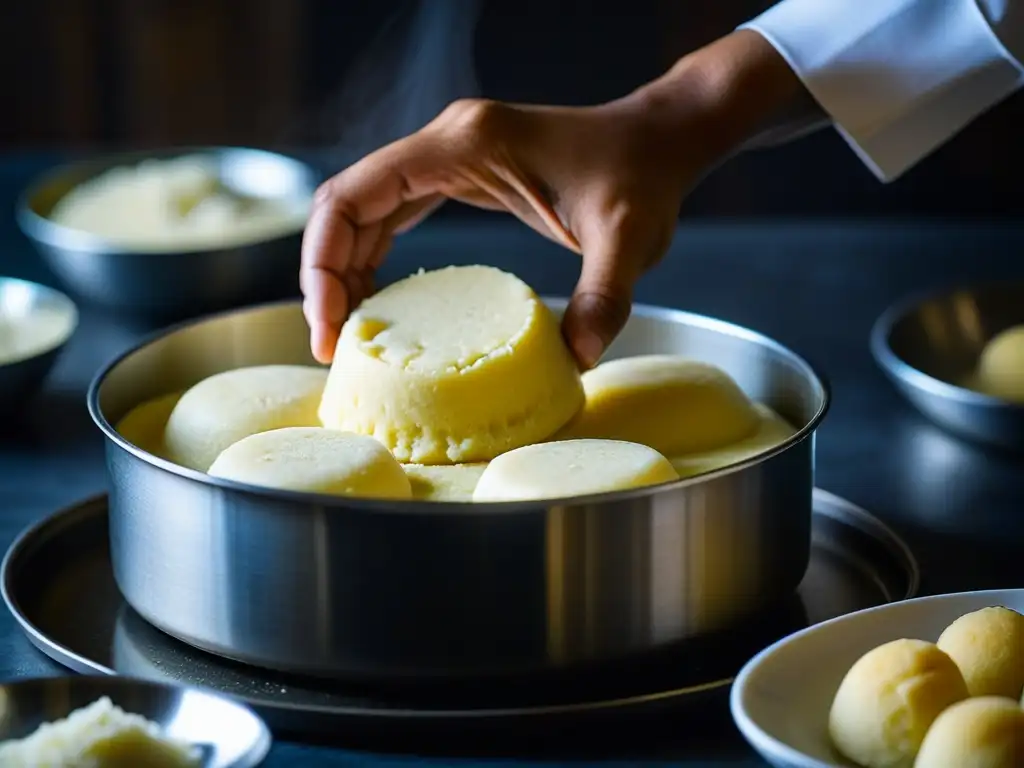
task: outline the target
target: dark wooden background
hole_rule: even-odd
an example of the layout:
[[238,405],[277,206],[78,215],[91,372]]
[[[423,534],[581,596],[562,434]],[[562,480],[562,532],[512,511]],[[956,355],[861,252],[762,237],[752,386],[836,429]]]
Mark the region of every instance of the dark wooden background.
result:
[[[374,46],[390,17],[410,4],[394,0],[31,0],[4,5],[0,12],[0,149],[164,146],[189,144],[320,145],[334,143],[337,124],[316,119]],[[613,97],[656,75],[680,54],[724,33],[768,3],[757,0],[635,0],[602,4],[564,0],[485,0],[473,34],[473,66],[483,95],[537,102],[586,103]],[[858,215],[1015,216],[1024,210],[1018,188],[1024,161],[1017,149],[1024,124],[1020,97],[999,106],[895,185],[880,186],[831,130],[782,149],[753,153],[730,163],[704,184],[687,209],[694,215]],[[434,8],[472,0],[423,0]],[[339,166],[350,160],[351,147],[336,158]],[[386,81],[371,87],[383,92],[392,86]],[[421,77],[434,70],[421,65]]]

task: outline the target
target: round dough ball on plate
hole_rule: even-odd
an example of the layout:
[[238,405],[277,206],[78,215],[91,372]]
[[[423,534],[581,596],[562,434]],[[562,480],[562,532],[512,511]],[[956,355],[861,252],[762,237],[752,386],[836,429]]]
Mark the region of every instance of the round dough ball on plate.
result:
[[363,302],[343,325],[320,410],[323,426],[375,436],[404,464],[449,464],[482,462],[513,448],[547,439],[566,423],[584,404],[579,372],[552,313],[526,284],[514,276],[486,266],[464,266],[419,273],[393,284]]
[[559,435],[559,439],[582,438],[614,439],[648,445],[668,457],[707,451],[729,445],[754,435],[761,423],[760,414],[743,391],[728,374],[716,366],[675,355],[645,355],[607,361],[584,373],[582,379],[586,400],[584,407]]
[[982,352],[976,374],[976,382],[978,389],[988,394],[1013,402],[1024,403],[1024,325],[1019,325],[1003,331],[990,340]]
[[529,445],[501,455],[489,463],[477,483],[473,496],[475,502],[489,502],[563,498],[622,490],[677,480],[679,476],[669,461],[655,450],[644,445],[622,441],[579,439]]
[[1024,689],[1024,615],[1005,607],[991,606],[966,614],[950,624],[937,641],[938,647],[950,656],[961,670],[971,696],[1002,696],[1019,699]]
[[164,442],[169,459],[183,466],[205,472],[221,452],[229,446],[250,435],[278,428],[297,426],[320,426],[317,411],[327,377],[327,370],[311,366],[268,365],[241,368],[220,373],[204,379],[185,392],[172,411],[166,427]]
[[900,639],[882,645],[868,652],[853,665],[842,680],[829,712],[829,734],[835,747],[843,756],[864,768],[910,768],[928,729],[943,710],[968,696],[967,687],[956,664],[933,643],[909,639]]
[[953,704],[938,716],[926,735],[913,768],[1021,768],[1024,764],[1024,712],[1014,699],[990,696],[972,698]]
[[218,456],[209,470],[209,475],[243,483],[286,490],[324,494],[392,499],[408,499],[412,496],[410,482],[401,466],[382,444],[371,437],[315,427],[292,427],[258,433],[245,438],[230,446]]

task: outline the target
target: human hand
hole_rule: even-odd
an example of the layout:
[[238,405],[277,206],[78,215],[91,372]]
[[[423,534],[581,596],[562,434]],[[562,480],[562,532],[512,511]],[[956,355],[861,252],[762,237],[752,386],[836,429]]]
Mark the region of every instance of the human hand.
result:
[[[318,190],[304,238],[300,276],[313,353],[320,362],[330,362],[344,318],[371,292],[373,273],[385,257],[393,237],[417,224],[447,197],[486,209],[509,211],[537,231],[582,256],[581,274],[563,320],[563,335],[583,368],[594,365],[629,317],[634,283],[668,250],[683,197],[703,175],[747,137],[757,122],[754,112],[764,94],[739,110],[723,86],[740,81],[735,40],[731,58],[719,50],[716,56],[687,58],[665,77],[619,100],[593,107],[574,108],[518,105],[479,100],[456,101],[426,127],[373,153],[333,177]],[[758,45],[756,33],[738,33],[740,52]]]

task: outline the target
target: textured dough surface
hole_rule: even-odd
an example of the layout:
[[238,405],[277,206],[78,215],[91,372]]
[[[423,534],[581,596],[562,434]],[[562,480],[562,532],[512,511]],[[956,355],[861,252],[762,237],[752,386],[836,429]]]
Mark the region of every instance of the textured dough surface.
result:
[[42,723],[30,734],[20,739],[12,739],[0,743],[0,765],[10,768],[197,768],[206,762],[200,749],[167,733],[161,725],[116,706],[106,695],[89,704],[73,711],[63,718]]
[[482,462],[473,464],[443,465],[429,465],[407,464],[404,468],[412,484],[413,499],[431,501],[470,502],[479,479],[488,464]]
[[472,463],[489,460],[500,453],[549,438],[583,406],[583,393],[576,364],[562,338],[557,320],[529,287],[515,276],[490,267],[466,266],[422,272],[391,285],[363,302],[343,326],[320,410],[324,426],[375,436],[402,462],[420,464]]
[[755,403],[754,407],[761,422],[751,436],[726,446],[708,451],[669,457],[680,477],[692,477],[739,463],[772,449],[792,437],[797,431],[787,421],[763,404]]
[[147,452],[161,458],[167,458],[167,454],[164,439],[165,428],[171,413],[182,396],[181,391],[161,396],[142,403],[135,407],[118,422],[115,429],[127,441]]
[[1002,696],[1019,699],[1024,689],[1024,615],[1004,607],[994,605],[966,614],[950,624],[938,639],[937,646],[950,656],[961,670],[971,696]]
[[914,768],[1021,768],[1024,764],[1024,712],[1015,700],[1003,697],[976,697],[954,704],[939,715],[928,732],[920,748]]
[[866,653],[850,668],[840,685],[829,712],[829,733],[835,747],[842,755],[865,768],[912,768],[915,756],[930,726],[943,709],[968,697],[966,685],[956,664],[934,644],[919,640],[901,639],[884,644]]
[[652,448],[641,444],[610,440],[580,439],[534,444],[505,453],[491,461],[480,477],[474,492],[474,501],[505,501],[559,498],[622,490],[677,480],[678,475],[668,460]]
[[985,393],[1014,402],[1024,402],[1024,324],[1005,330],[990,340],[984,349],[980,358],[974,384],[976,388]]
[[411,484],[403,469],[385,447],[371,437],[316,427],[291,427],[262,432],[246,437],[224,450],[209,468],[209,475],[244,483],[287,490],[337,495],[398,499],[411,499]]
[[317,411],[327,376],[327,370],[310,366],[269,365],[235,369],[208,377],[185,392],[172,411],[165,432],[165,444],[169,459],[183,466],[205,472],[224,449],[247,436],[274,429],[295,426],[320,426]]
[[612,360],[601,364],[583,374],[582,380],[586,401],[583,409],[559,435],[559,439],[590,438],[622,440],[648,445],[666,456],[676,456],[711,450],[735,443],[751,436],[758,428],[760,419],[750,400],[729,375],[715,366],[676,355],[646,355]]

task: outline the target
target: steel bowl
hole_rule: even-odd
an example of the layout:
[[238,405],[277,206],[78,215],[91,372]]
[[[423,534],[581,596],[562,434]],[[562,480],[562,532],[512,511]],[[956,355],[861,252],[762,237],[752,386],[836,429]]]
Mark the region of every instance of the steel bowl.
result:
[[284,235],[251,243],[201,250],[136,252],[89,234],[60,225],[48,218],[56,203],[74,187],[112,168],[132,165],[147,159],[168,159],[189,154],[212,158],[224,188],[248,197],[299,202],[310,199],[323,175],[299,160],[271,152],[240,148],[188,148],[149,153],[133,152],[66,165],[47,172],[27,189],[17,204],[16,215],[20,228],[35,246],[45,262],[70,291],[95,304],[147,320],[170,321],[244,305],[299,295],[297,279],[302,227]]
[[[376,501],[288,492],[237,484],[174,465],[127,442],[112,427],[130,408],[152,397],[183,389],[219,371],[252,364],[313,364],[300,304],[291,302],[237,311],[166,330],[111,362],[93,381],[88,397],[90,413],[105,436],[110,492],[111,553],[115,578],[128,603],[151,624],[195,647],[245,663],[307,675],[370,679],[539,672],[636,654],[724,628],[792,593],[805,573],[810,550],[815,431],[827,410],[831,394],[824,379],[803,359],[771,339],[737,326],[680,311],[638,306],[607,357],[677,352],[720,365],[749,393],[800,427],[792,439],[754,459],[706,475],[650,488],[557,501],[480,504]],[[560,299],[547,302],[560,315],[567,303]]]
[[103,697],[108,697],[115,706],[159,724],[169,735],[200,747],[203,768],[254,768],[262,764],[271,747],[271,737],[267,726],[248,706],[217,694],[164,683],[110,676],[69,676],[17,680],[0,684],[0,741],[24,738],[44,723],[63,718]]
[[[57,290],[29,281],[12,278],[0,278],[0,412],[7,413],[18,408],[37,393],[78,325],[78,311],[73,301]],[[39,337],[26,341],[20,334],[19,329],[30,325],[35,327]],[[17,347],[11,352],[8,345]]]
[[1024,281],[1006,281],[965,288],[951,289],[919,295],[900,302],[885,312],[873,326],[870,343],[874,358],[897,389],[922,415],[956,436],[976,442],[1013,450],[1024,450],[1024,406],[977,392],[960,384],[970,377],[986,344],[997,334],[1012,326],[1024,323]]

